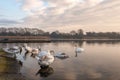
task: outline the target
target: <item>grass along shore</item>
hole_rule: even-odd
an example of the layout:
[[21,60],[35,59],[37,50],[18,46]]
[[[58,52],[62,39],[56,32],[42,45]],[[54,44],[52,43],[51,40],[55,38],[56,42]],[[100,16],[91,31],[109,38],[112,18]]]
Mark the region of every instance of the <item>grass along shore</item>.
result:
[[0,50],[0,80],[31,80],[29,79],[28,79],[20,73],[20,69],[21,67],[18,62],[14,59],[7,56],[7,53],[3,52],[5,51]]

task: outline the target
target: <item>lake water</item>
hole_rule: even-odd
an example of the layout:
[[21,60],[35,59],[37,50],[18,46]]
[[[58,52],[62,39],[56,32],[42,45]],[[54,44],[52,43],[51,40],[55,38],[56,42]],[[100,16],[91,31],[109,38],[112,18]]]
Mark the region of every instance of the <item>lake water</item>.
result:
[[[49,68],[45,69],[41,69],[36,59],[32,57],[31,58],[31,54],[26,54],[28,55],[24,56],[25,59],[23,65],[20,70],[21,74],[25,76],[27,79],[34,80],[120,80],[120,42],[53,42],[49,43],[26,43],[30,46],[34,48],[36,48],[39,46],[40,46],[42,50],[53,50],[57,53],[58,52],[63,52],[69,55],[70,57],[66,59],[63,59],[55,58],[55,61],[51,64]],[[23,43],[2,43],[1,42],[0,47],[12,46],[17,45],[23,45]],[[75,51],[75,45],[77,45],[80,47],[84,48],[84,52],[76,54]],[[25,52],[24,50],[22,53],[24,55]]]

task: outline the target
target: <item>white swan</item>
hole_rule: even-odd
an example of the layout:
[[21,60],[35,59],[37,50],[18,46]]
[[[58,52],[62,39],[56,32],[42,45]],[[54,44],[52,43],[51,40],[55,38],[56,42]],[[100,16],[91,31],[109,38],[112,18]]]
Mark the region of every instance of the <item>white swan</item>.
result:
[[14,53],[21,53],[22,51],[22,47],[14,46],[9,48],[7,47],[8,48],[3,48],[3,52],[4,50],[5,52],[13,54]]
[[15,54],[16,58],[17,61],[21,61],[23,64],[24,60],[24,59],[22,55],[20,54]]
[[26,45],[28,44],[24,44],[23,46],[27,53],[31,53],[33,49],[30,47]]
[[36,60],[37,59],[39,64],[41,67],[42,68],[48,66],[53,63],[54,59],[54,56],[49,52],[51,51],[42,51],[36,56]]
[[55,53],[55,57],[62,58],[69,58],[69,56],[65,53],[60,52],[56,54]]
[[38,55],[41,50],[41,48],[39,47],[37,48],[33,48],[31,53],[33,54],[31,55]]
[[23,46],[26,51],[26,53],[32,53],[32,55],[37,55],[41,50],[41,48],[40,47],[36,48],[32,48],[28,46],[26,45],[28,44],[24,44],[24,46]]
[[10,57],[17,59],[15,60],[19,61],[20,65],[21,63],[21,66],[24,61],[24,59],[21,53],[22,51],[22,47],[14,46],[10,48],[3,48],[4,51],[11,54],[12,56]]
[[78,53],[85,51],[84,50],[83,48],[77,47],[77,45],[75,45],[75,52]]

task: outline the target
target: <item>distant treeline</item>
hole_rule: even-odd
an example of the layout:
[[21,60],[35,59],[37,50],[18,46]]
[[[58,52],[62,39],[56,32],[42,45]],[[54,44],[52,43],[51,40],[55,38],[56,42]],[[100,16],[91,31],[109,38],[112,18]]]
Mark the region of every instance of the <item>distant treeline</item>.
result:
[[85,37],[88,38],[99,38],[112,39],[120,39],[120,32],[86,32],[86,33]]
[[13,28],[15,27],[11,28],[5,28],[1,27],[0,30],[0,36],[41,36],[45,35],[45,36],[49,34],[49,33],[43,31],[43,30],[36,28]]
[[46,32],[40,29],[36,28],[0,28],[0,36],[45,36],[50,37],[56,39],[120,39],[120,32],[85,32],[81,29],[76,30],[78,31],[73,30],[68,33],[64,33],[57,30],[58,31],[54,31],[50,33],[51,32]]

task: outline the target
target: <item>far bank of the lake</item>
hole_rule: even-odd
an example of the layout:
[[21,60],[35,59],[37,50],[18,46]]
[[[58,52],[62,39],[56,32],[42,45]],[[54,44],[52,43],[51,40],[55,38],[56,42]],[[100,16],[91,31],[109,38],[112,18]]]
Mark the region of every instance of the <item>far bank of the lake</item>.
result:
[[46,36],[0,36],[0,43],[29,43],[34,42],[32,43],[36,42],[34,43],[39,42],[47,42],[60,41],[120,41],[120,39],[116,39],[102,38],[89,38],[77,39],[73,39],[67,38],[69,39],[63,38],[65,39],[61,38],[53,38]]
[[53,42],[66,41],[64,42],[69,41],[82,41],[80,42],[87,41],[91,41],[93,42],[96,41],[94,42],[99,41],[97,42],[102,41],[102,42],[106,41],[104,42],[109,41],[120,41],[120,39],[24,39],[18,40],[14,39],[16,40],[13,39],[11,40],[1,40],[0,43],[41,43],[48,42],[46,43],[51,42]]

